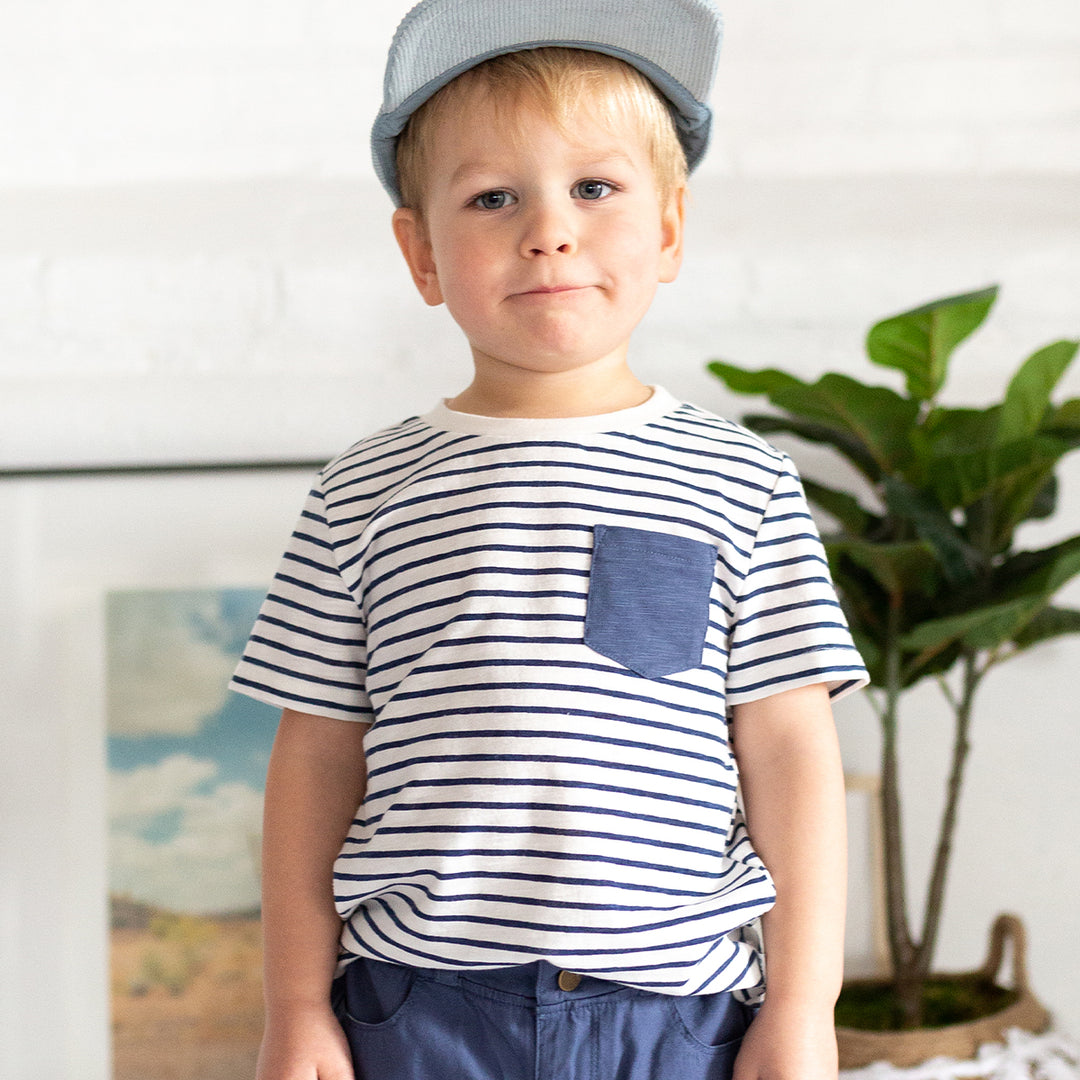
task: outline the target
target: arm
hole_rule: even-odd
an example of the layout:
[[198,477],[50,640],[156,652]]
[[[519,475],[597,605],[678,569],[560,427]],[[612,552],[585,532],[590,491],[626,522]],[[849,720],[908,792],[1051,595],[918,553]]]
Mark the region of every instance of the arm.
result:
[[264,982],[266,1021],[256,1080],[354,1080],[346,1038],[331,1009],[330,996],[342,924],[333,903],[333,863],[364,794],[366,780],[362,741],[367,725],[284,710],[274,743],[266,782],[262,866],[263,888]]
[[734,753],[739,765],[747,822],[753,844],[772,874],[778,892],[775,906],[763,919],[767,964],[767,1000],[747,1033],[735,1067],[735,1080],[836,1080],[837,1064],[833,1008],[842,983],[844,922],[846,901],[846,829],[844,783],[838,744],[826,687],[818,683],[734,707]]

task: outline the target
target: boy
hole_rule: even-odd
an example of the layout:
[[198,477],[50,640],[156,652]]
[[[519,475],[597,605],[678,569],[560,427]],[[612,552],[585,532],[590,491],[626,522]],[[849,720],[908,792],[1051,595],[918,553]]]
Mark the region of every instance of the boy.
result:
[[[864,683],[793,468],[784,456],[740,428],[638,382],[626,362],[628,341],[660,283],[674,280],[681,262],[685,176],[704,150],[720,20],[707,0],[425,0],[404,19],[390,52],[384,107],[372,134],[377,171],[396,203],[393,231],[424,301],[446,305],[471,346],[475,378],[458,397],[359,442],[320,473],[233,685],[284,710],[268,773],[263,867],[267,1021],[258,1080],[717,1080],[820,1080],[836,1073],[832,1010],[841,975],[845,852],[842,777],[828,699]],[[768,946],[767,999],[758,921]]]

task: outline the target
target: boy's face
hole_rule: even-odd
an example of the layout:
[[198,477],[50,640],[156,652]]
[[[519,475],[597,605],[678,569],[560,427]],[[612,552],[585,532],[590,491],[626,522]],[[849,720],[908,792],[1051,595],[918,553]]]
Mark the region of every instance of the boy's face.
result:
[[662,206],[643,139],[629,124],[602,126],[582,107],[562,131],[533,108],[497,110],[478,88],[457,112],[444,118],[434,130],[423,218],[408,208],[395,213],[395,232],[422,296],[430,304],[444,303],[469,340],[478,369],[564,372],[596,364],[624,362],[630,335],[648,309],[659,282],[673,281],[681,263],[683,190],[678,190]]

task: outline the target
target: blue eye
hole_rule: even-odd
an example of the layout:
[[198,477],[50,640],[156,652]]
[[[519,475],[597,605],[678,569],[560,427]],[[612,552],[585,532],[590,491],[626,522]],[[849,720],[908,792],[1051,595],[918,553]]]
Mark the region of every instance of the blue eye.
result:
[[590,179],[582,181],[575,185],[574,192],[575,197],[588,201],[595,201],[601,199],[615,188],[609,183],[601,180]]
[[510,205],[514,200],[510,193],[502,190],[491,190],[478,195],[473,201],[475,205],[484,210],[498,210]]

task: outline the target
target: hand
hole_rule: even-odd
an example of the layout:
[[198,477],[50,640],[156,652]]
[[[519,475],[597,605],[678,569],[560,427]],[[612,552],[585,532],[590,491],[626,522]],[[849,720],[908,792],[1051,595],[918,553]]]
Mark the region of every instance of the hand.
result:
[[776,1001],[767,1001],[751,1024],[745,1036],[735,1063],[733,1080],[837,1080],[838,1068],[834,1016],[831,1008],[818,1006],[788,1006]]
[[258,1060],[255,1080],[355,1080],[350,1050],[345,1034],[332,1010],[328,1005],[293,1012],[277,1017],[268,1015]]

